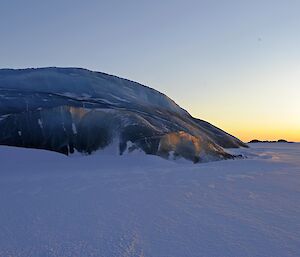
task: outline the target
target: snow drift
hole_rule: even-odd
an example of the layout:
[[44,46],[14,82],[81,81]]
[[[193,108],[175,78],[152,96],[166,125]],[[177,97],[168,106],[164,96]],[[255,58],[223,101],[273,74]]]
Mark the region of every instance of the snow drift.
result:
[[229,257],[233,256],[252,257],[299,257],[300,249],[300,144],[253,144],[249,149],[235,149],[235,151],[246,154],[250,158],[231,161],[212,162],[200,165],[194,165],[188,162],[170,162],[156,156],[146,156],[142,152],[118,156],[103,153],[86,156],[77,155],[72,158],[49,151],[0,146],[0,204],[0,256],[63,257],[85,256],[118,257]]

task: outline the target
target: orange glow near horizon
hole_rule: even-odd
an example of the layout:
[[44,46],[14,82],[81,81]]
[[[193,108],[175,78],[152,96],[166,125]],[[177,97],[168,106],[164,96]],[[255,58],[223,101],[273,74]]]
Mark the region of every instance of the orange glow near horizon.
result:
[[240,139],[241,140],[245,142],[248,142],[254,139],[262,140],[276,141],[280,139],[284,139],[288,141],[296,142],[300,142],[300,140],[299,131],[293,130],[288,130],[265,129],[261,128],[257,127],[259,128],[245,129],[238,129],[224,128],[224,130]]
[[[212,124],[245,142],[250,141],[254,139],[275,141],[281,139],[296,142],[300,142],[300,63],[291,63],[288,68],[281,63],[274,62],[272,67],[261,67],[257,72],[246,70],[235,76],[230,72],[220,70],[217,77],[211,77],[208,83],[209,86],[203,87],[201,81],[193,80],[183,83],[196,85],[192,91],[182,90],[181,95],[176,95],[177,102],[193,116],[206,121]],[[172,95],[171,89],[168,93]]]
[[286,124],[278,122],[270,122],[266,119],[256,123],[249,121],[241,121],[243,122],[236,121],[226,122],[219,120],[210,119],[210,121],[208,116],[206,119],[211,123],[216,126],[230,134],[238,138],[244,142],[248,142],[254,139],[262,140],[276,141],[282,139],[289,141],[296,142],[300,142],[300,121],[297,125],[288,123]]

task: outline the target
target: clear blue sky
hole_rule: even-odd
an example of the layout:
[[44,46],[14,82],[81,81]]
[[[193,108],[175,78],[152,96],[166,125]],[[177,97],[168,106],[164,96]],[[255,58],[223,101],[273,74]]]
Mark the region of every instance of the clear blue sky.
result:
[[263,139],[273,139],[281,137],[300,141],[300,1],[254,0],[250,1],[236,0],[179,1],[175,0],[153,1],[123,1],[31,0],[2,0],[0,4],[0,67],[5,68],[41,67],[46,66],[76,66],[109,73],[134,80],[155,88],[165,93],[195,116],[209,121],[245,140],[255,137]]

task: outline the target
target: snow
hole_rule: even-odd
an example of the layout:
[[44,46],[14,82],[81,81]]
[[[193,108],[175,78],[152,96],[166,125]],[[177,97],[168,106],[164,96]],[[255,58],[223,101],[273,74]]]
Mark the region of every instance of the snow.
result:
[[77,134],[77,129],[75,123],[74,125],[74,121],[72,124],[72,128],[73,134]]
[[43,123],[41,119],[38,119],[38,123],[41,129],[43,128]]
[[0,121],[1,121],[7,118],[9,115],[1,115],[0,117]]
[[0,256],[123,256],[188,257],[215,256],[300,256],[300,144],[252,144],[250,149],[240,149],[249,158],[201,164],[181,163],[165,160],[155,156],[147,156],[138,152],[121,156],[105,154],[100,155],[68,157],[52,152],[1,146],[0,151]]

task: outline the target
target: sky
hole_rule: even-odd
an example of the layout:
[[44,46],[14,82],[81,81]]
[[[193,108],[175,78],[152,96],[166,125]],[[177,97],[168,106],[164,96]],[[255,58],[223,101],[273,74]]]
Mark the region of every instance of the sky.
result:
[[197,0],[151,0],[113,0],[107,1],[83,0],[0,0],[0,68],[18,68],[55,66],[62,67],[80,67],[112,74],[133,80],[154,88],[166,94],[194,116],[205,120],[246,141],[253,139],[274,140],[282,138],[293,141],[300,141],[300,0],[293,0],[235,0]]

